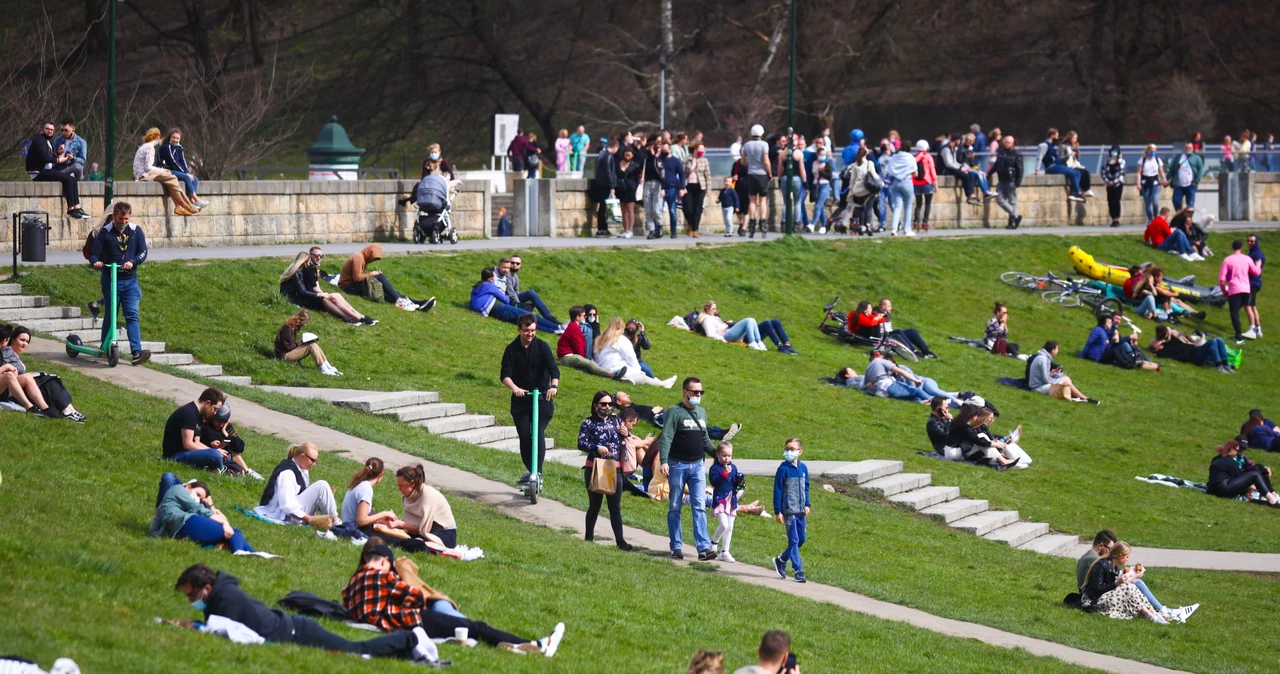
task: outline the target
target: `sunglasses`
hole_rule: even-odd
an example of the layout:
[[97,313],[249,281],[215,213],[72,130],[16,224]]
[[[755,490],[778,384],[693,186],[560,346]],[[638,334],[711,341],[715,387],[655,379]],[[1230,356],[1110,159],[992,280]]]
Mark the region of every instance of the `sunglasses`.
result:
[[700,389],[698,390],[688,390],[687,388],[686,392],[690,394],[696,394],[701,395],[704,391]]
[[603,401],[596,403],[596,407],[611,407],[615,404],[609,401]]

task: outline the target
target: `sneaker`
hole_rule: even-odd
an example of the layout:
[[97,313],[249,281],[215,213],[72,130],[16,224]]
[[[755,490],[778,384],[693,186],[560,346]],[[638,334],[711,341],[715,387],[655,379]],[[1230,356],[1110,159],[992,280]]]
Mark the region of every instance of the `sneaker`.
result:
[[1245,332],[1241,336],[1245,339],[1253,340],[1257,338],[1257,334],[1253,328]]
[[364,325],[373,326],[378,324],[378,320],[374,319],[367,316],[364,316],[358,319],[360,323]]
[[743,425],[740,423],[733,423],[725,433],[722,439],[725,442],[730,442],[741,430]]
[[807,578],[802,571],[800,572],[796,572],[794,580],[799,583],[807,583]]
[[86,419],[84,415],[78,411],[74,411],[69,414],[64,415],[63,418],[79,423],[85,423]]
[[565,626],[563,622],[557,623],[551,634],[537,642],[539,649],[543,655],[549,658],[554,656],[557,651],[565,633]]
[[906,236],[909,237],[913,237],[917,236],[917,235],[915,230],[911,230],[906,232]]
[[1090,198],[1091,198],[1095,197],[1095,193],[1091,188],[1083,193],[1083,196]]
[[[1263,335],[1262,329],[1260,325],[1251,327],[1254,333],[1256,338],[1261,338]],[[1202,314],[1205,312],[1199,312]]]
[[[1204,320],[1207,316],[1207,312],[1202,310],[1194,313],[1193,316],[1196,320]],[[1256,333],[1260,336],[1260,332],[1255,328]]]
[[698,552],[698,561],[711,561],[716,557],[716,553],[713,549],[707,548],[709,549],[703,550]]
[[331,366],[327,368],[322,367],[320,370],[321,374],[327,376],[342,376],[342,373],[335,368]]
[[1179,622],[1183,623],[1197,611],[1200,606],[1199,602],[1194,604],[1178,609],[1180,613]]
[[1242,345],[1246,342],[1243,336],[1236,336],[1234,339],[1234,344],[1238,345]]
[[1018,215],[1014,221],[1014,229],[1019,228],[1023,220],[1023,215]]
[[1100,405],[1100,401],[1096,399],[1088,397],[1087,398],[1086,396],[1085,401],[1086,402],[1093,405]]
[[683,560],[684,556],[682,550],[678,549],[670,551],[670,558],[677,560]]
[[966,203],[973,205],[982,205],[982,201],[976,196],[971,196],[966,199]]
[[525,472],[517,481],[516,485],[526,485],[530,483],[531,479],[531,473]]
[[1080,202],[1084,202],[1085,200],[1083,196],[1077,195],[1069,195],[1068,198],[1069,201]]
[[931,352],[930,352],[923,354],[923,357],[927,359],[937,359],[938,357],[935,353]]
[[759,351],[767,351],[768,349],[766,345],[762,342],[754,342],[756,343],[749,344],[749,348]]
[[776,572],[781,579],[786,579],[786,562],[780,557],[775,557],[773,560],[773,564]]
[[49,418],[49,415],[45,411],[40,409],[34,405],[30,407],[25,411],[30,414],[34,414],[39,418]]
[[436,297],[433,296],[424,302],[418,303],[418,311],[426,312],[429,311],[436,305],[437,301]]
[[731,238],[733,235],[734,234],[730,231],[726,231],[724,235],[725,238]]
[[561,335],[565,332],[567,328],[567,324],[559,324],[554,334]]
[[151,352],[145,349],[134,355],[131,360],[131,364],[135,366],[145,363],[151,358]]
[[818,229],[817,233],[821,235],[823,235],[827,233],[827,229],[824,225]]
[[623,238],[629,239],[633,238],[633,232],[629,231],[625,232],[624,231]]
[[1184,260],[1192,262],[1197,261],[1195,257],[1191,254],[1179,254],[1179,257]]
[[889,233],[891,237],[896,237],[898,236],[898,232],[897,230],[893,230],[889,232]]
[[247,469],[246,474],[250,477],[256,480],[266,480],[261,474],[256,471],[252,469]]
[[92,301],[88,303],[87,302],[86,306],[91,315],[94,322],[94,326],[96,327],[96,321],[98,320],[101,307],[96,301]]
[[626,552],[632,551],[635,547],[625,541],[620,542],[616,542],[616,547],[620,550]]
[[677,376],[673,375],[667,379],[661,381],[661,387],[668,389],[672,388],[676,382]]
[[202,209],[210,205],[209,201],[202,199],[194,199],[191,203],[195,206]]
[[813,233],[814,229],[812,225],[804,225],[803,230],[808,233]]
[[1166,625],[1170,624],[1168,620],[1164,616],[1159,613],[1154,612],[1148,617],[1152,622],[1157,624]]
[[420,307],[418,305],[407,298],[402,297],[399,301],[398,299],[396,303],[397,308],[408,311],[415,311]]
[[1206,258],[1198,253],[1195,252],[1191,253],[1191,254],[1194,259],[1194,261],[1205,261]]
[[716,556],[716,561],[724,562],[729,563],[736,563],[736,561],[729,552],[725,551]]

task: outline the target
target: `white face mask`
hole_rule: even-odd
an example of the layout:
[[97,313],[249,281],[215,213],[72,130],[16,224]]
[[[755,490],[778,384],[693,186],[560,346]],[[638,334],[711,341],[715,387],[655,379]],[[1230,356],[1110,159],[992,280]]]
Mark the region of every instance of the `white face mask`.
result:
[[430,153],[430,159],[433,160],[439,160],[440,158],[440,153],[438,152],[434,152],[434,151]]
[[793,450],[784,450],[783,455],[784,461],[789,462],[794,462],[799,458],[799,453]]

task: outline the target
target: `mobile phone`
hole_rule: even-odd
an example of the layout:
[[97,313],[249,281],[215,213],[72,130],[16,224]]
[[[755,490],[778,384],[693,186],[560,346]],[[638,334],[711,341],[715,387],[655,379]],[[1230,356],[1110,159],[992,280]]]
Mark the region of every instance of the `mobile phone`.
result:
[[797,659],[795,653],[789,653],[781,674],[785,674],[795,670],[797,666]]

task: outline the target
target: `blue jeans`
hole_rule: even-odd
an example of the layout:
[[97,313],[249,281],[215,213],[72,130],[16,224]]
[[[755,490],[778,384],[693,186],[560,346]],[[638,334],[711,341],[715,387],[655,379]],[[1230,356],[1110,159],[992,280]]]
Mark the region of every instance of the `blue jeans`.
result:
[[1148,295],[1139,303],[1135,305],[1135,310],[1138,315],[1145,317],[1152,315],[1160,316],[1163,312],[1157,304],[1154,296]]
[[652,369],[645,361],[638,361],[641,371],[645,373],[648,376],[654,378],[658,378]]
[[776,346],[789,343],[789,339],[779,319],[774,318],[758,323],[758,331],[761,336],[770,338]]
[[171,487],[182,483],[173,472],[166,472],[161,475],[158,494],[155,505],[158,508],[164,496]]
[[1193,363],[1198,366],[1213,365],[1220,365],[1228,362],[1228,356],[1224,340],[1220,338],[1213,338],[1195,349],[1193,353]]
[[224,463],[220,450],[211,448],[210,449],[188,450],[180,452],[170,460],[196,468],[221,471],[224,467]]
[[799,194],[795,201],[796,207],[801,219],[801,223],[807,226],[810,222],[807,210],[806,204],[808,189],[802,180],[799,185]]
[[191,174],[176,171],[172,171],[172,174],[182,182],[184,183],[186,192],[189,197],[197,194],[199,186],[199,181],[197,177]]
[[958,399],[952,394],[943,390],[934,379],[927,377],[919,377],[923,383],[919,388],[931,397],[940,396],[946,398],[951,402],[958,402]]
[[[798,224],[802,223],[807,224],[808,218],[804,208],[804,185],[799,176],[797,175],[792,177],[789,191],[793,206],[791,222],[793,227]],[[785,204],[784,202],[781,222],[785,227]],[[782,179],[785,181],[785,174]]]
[[210,518],[198,515],[192,515],[184,524],[174,536],[178,539],[188,539],[202,545],[214,545],[225,541],[229,550],[234,553],[241,551],[253,552],[254,550],[245,540],[241,530],[233,529],[233,535],[230,539],[225,537],[223,525]]
[[895,181],[889,188],[891,204],[893,211],[892,221],[890,231],[897,232],[901,223],[905,232],[911,232],[914,207],[914,188],[909,178]]
[[827,216],[825,206],[826,202],[830,197],[832,193],[832,188],[831,184],[817,184],[815,201],[816,202],[813,220],[814,224],[821,227],[827,227]]
[[1159,182],[1154,182],[1146,187],[1140,187],[1140,192],[1143,198],[1145,214],[1148,222],[1158,216],[1159,207],[1158,203],[1160,191],[1160,187]]
[[679,198],[679,190],[676,188],[665,188],[663,191],[663,199],[665,207],[668,212],[670,231],[673,236],[677,233],[678,220],[677,207],[677,202]]
[[555,320],[553,315],[535,290],[527,290],[518,293],[517,297],[520,304],[531,303],[542,316],[548,319]]
[[500,320],[514,324],[521,315],[533,313],[537,321],[537,329],[546,332],[554,334],[558,331],[560,326],[556,323],[537,314],[515,306],[508,304],[495,303],[490,312],[491,316]]
[[441,600],[435,600],[429,604],[429,611],[462,619],[467,619],[467,617],[459,612],[449,601]]
[[887,388],[886,393],[889,398],[907,400],[914,402],[920,402],[929,400],[932,396],[920,388],[913,385],[896,381]]
[[670,547],[671,551],[681,551],[683,542],[681,517],[683,504],[684,487],[688,486],[693,523],[695,545],[699,552],[706,551],[712,547],[708,531],[705,508],[706,472],[702,461],[694,462],[672,462],[668,463],[670,492],[669,497],[668,524]]
[[748,344],[753,344],[761,341],[761,333],[758,324],[754,318],[744,318],[737,322],[726,331],[724,335],[724,341],[729,342],[745,341]]
[[[117,278],[117,301],[124,314],[129,343],[132,354],[138,354],[142,351],[139,315],[139,306],[142,295],[136,276],[128,279]],[[112,333],[115,317],[104,317],[101,334],[101,343],[106,344],[114,340],[116,336]],[[110,271],[104,268],[100,282],[103,298],[110,297]]]
[[1163,610],[1163,605],[1155,598],[1142,579],[1136,579],[1133,583],[1138,590],[1143,594],[1150,603],[1155,611],[1159,612]]
[[1198,186],[1194,184],[1184,187],[1174,185],[1173,189],[1172,204],[1175,212],[1182,209],[1184,197],[1188,207],[1194,207]]
[[800,555],[800,549],[806,541],[806,517],[801,515],[786,515],[784,519],[787,536],[787,547],[779,557],[785,562],[789,561],[797,574],[803,574],[803,567]]
[[889,188],[885,187],[880,190],[877,195],[878,207],[878,214],[879,228],[883,230],[886,226],[886,220],[888,212],[889,198]]
[[1066,176],[1070,184],[1071,195],[1079,196],[1081,194],[1080,183],[1080,176],[1079,172],[1063,164],[1055,164],[1045,169],[1045,174],[1060,175]]
[[970,171],[977,176],[977,184],[984,195],[990,192],[989,182],[986,174],[976,170]]
[[1179,229],[1174,229],[1171,233],[1157,248],[1163,251],[1171,251],[1181,254],[1187,254],[1194,251],[1184,232]]

